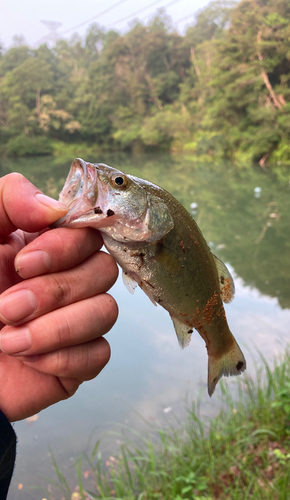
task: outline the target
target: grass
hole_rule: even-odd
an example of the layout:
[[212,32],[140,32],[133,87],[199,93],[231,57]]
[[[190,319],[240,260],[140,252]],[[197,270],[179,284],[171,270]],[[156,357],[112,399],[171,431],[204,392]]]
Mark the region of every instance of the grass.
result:
[[[154,436],[150,439],[141,438],[141,445],[122,445],[118,456],[112,457],[104,464],[97,442],[91,454],[78,459],[75,463],[78,487],[72,492],[54,460],[58,478],[58,487],[61,491],[60,496],[51,495],[51,499],[91,500],[100,499],[151,500],[215,500],[244,500],[248,499],[263,500],[290,500],[290,354],[288,350],[282,362],[276,362],[271,370],[264,358],[262,369],[257,370],[255,380],[248,377],[236,381],[239,394],[238,403],[230,396],[226,384],[222,382],[222,390],[225,403],[225,408],[217,417],[206,424],[200,416],[198,403],[193,405],[185,422],[181,425],[158,431],[158,440]],[[83,473],[84,463],[87,471]]]

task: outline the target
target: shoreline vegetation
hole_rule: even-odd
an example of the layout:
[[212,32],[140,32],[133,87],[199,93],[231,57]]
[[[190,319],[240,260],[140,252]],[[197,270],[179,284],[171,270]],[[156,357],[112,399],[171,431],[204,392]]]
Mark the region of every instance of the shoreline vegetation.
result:
[[66,152],[90,148],[94,151],[130,151],[134,153],[160,151],[183,152],[200,161],[229,161],[238,165],[258,163],[263,167],[267,165],[290,164],[290,3],[286,0],[214,0],[196,15],[195,22],[182,37],[175,30],[170,19],[162,9],[146,26],[136,19],[124,35],[92,23],[84,38],[75,33],[69,40],[59,39],[52,48],[44,44],[36,48],[29,47],[21,37],[15,37],[13,46],[7,50],[0,45],[0,155],[5,156],[61,155]]
[[184,423],[159,430],[152,438],[136,437],[140,444],[121,444],[119,455],[111,456],[105,463],[99,450],[99,441],[91,452],[75,460],[75,475],[79,485],[71,490],[52,454],[53,463],[59,480],[54,484],[61,493],[50,494],[51,500],[94,500],[98,499],[141,500],[247,500],[251,498],[258,500],[288,500],[290,479],[290,353],[288,348],[282,360],[276,360],[271,369],[264,358],[261,368],[257,368],[255,380],[245,375],[242,379],[237,378],[238,402],[230,395],[226,383],[222,383],[222,388],[224,408],[216,418],[210,420],[200,416],[198,402],[188,410],[188,416]]

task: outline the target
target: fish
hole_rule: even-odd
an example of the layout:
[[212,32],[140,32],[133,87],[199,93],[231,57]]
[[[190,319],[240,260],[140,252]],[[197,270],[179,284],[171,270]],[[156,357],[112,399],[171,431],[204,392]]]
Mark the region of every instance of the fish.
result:
[[234,296],[235,290],[233,279],[225,264],[212,253],[195,220],[183,206],[169,192],[150,182],[128,174],[102,163],[92,163],[76,158],[73,162],[62,190],[59,195],[59,200],[69,208],[68,213],[50,227],[57,228],[65,227],[76,228],[88,226],[100,230],[106,248],[123,270],[123,281],[132,294],[138,284],[154,305],[158,304],[168,311],[173,323],[181,349],[188,346],[194,329],[198,332],[205,342],[208,355],[208,395],[212,395],[221,376],[238,375],[246,369],[246,360],[229,328],[223,303],[230,303]]

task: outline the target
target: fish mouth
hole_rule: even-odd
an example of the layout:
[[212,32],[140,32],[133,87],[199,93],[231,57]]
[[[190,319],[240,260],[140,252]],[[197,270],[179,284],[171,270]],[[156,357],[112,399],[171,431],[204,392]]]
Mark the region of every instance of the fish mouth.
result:
[[99,207],[95,207],[98,196],[98,171],[97,166],[86,162],[80,158],[76,158],[72,163],[70,170],[62,190],[59,196],[59,201],[68,207],[69,209],[68,213],[63,217],[50,226],[51,228],[70,227],[81,227],[88,226],[90,219],[96,219],[96,213],[102,215],[102,211]]

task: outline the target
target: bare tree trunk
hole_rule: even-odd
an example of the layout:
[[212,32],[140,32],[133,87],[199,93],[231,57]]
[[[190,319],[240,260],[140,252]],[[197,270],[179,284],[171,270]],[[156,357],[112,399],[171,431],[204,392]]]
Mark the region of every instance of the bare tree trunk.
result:
[[209,69],[211,66],[211,57],[210,50],[207,50],[207,55],[206,60],[207,68]]
[[0,102],[0,125],[4,128],[8,128],[9,126],[9,115],[7,105],[5,101]]
[[152,97],[154,101],[159,109],[160,110],[164,109],[163,108],[161,101],[159,99],[155,90],[152,82],[148,73],[146,71],[145,74],[145,78],[147,82],[149,88],[151,92]]
[[170,69],[170,65],[165,55],[163,58],[163,60],[167,70],[168,72]]
[[40,94],[41,90],[39,89],[37,89],[36,96],[36,107],[37,113],[39,120],[39,125],[41,122],[41,111],[40,98]]
[[[262,66],[261,68],[261,76],[265,84],[265,85],[269,92],[271,98],[274,105],[277,109],[281,109],[283,107],[282,106],[286,104],[284,99],[283,96],[277,96],[274,91],[270,82],[267,74],[264,68]],[[260,29],[257,35],[257,40],[258,44],[260,44],[262,35],[261,31]],[[259,60],[260,61],[262,62],[264,58],[263,57],[262,53],[261,53],[258,48],[258,52],[257,52]]]
[[191,59],[195,70],[198,77],[199,78],[201,74],[200,69],[197,65],[196,62],[195,52],[194,47],[191,47],[190,51],[191,55]]

